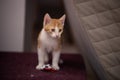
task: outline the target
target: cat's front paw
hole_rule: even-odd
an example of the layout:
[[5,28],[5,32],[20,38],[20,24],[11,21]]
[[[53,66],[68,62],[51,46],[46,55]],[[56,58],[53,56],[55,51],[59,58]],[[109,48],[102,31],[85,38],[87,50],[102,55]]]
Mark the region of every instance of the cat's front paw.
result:
[[43,64],[38,64],[36,67],[37,70],[42,70],[43,68]]
[[52,65],[52,68],[55,70],[59,70],[60,69],[58,65]]

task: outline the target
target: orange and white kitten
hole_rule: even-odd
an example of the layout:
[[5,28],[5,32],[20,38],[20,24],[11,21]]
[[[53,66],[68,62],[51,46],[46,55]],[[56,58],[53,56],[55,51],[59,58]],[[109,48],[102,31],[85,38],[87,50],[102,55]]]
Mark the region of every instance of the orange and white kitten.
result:
[[44,18],[43,27],[38,37],[38,44],[37,48],[38,58],[38,66],[37,64],[36,69],[41,70],[43,65],[48,61],[48,53],[51,52],[52,52],[52,68],[56,69],[54,70],[58,70],[60,69],[58,64],[59,62],[60,55],[61,49],[61,35],[63,31],[65,18],[65,15],[64,15],[59,19],[53,19],[49,16],[48,12],[47,14],[45,14]]

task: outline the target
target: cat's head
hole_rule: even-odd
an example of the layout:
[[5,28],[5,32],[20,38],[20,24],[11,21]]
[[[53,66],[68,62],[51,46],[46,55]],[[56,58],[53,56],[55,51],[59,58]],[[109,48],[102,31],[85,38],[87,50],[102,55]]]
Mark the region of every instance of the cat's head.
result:
[[65,19],[66,16],[64,14],[61,18],[57,19],[54,19],[50,17],[48,13],[46,15],[45,13],[43,25],[44,29],[48,34],[49,35],[53,38],[60,38],[63,31]]

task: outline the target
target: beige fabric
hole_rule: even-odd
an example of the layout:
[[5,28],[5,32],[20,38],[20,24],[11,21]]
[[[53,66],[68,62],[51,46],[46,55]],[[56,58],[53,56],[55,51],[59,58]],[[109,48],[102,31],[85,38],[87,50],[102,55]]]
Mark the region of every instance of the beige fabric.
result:
[[120,80],[120,0],[73,0],[75,1],[74,5],[75,4],[76,9],[79,14],[79,18],[80,18],[82,24],[85,28],[88,33],[90,39],[96,51],[98,58],[102,64],[102,65],[106,71],[108,76],[109,80]]

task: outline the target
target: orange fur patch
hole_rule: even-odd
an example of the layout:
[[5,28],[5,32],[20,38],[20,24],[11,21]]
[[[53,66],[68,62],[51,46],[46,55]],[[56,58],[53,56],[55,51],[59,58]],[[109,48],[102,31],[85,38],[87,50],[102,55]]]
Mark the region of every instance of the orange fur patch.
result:
[[58,19],[51,19],[50,23],[45,26],[44,27],[45,31],[49,32],[50,33],[51,33],[51,29],[55,28],[57,25],[58,29],[62,29],[63,31],[63,27],[61,21]]

